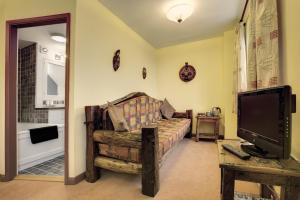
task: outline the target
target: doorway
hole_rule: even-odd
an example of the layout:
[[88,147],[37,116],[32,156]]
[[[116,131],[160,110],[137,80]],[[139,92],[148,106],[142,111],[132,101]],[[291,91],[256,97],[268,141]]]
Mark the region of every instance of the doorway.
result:
[[[38,175],[51,175],[61,177],[61,180],[68,184],[69,177],[68,168],[68,122],[69,100],[69,70],[70,48],[70,13],[32,18],[7,21],[6,25],[6,47],[5,80],[5,173],[4,180],[7,181],[13,180],[18,174],[29,175],[36,175],[32,180],[39,180]],[[45,42],[41,42],[41,38],[37,39],[39,31],[48,34],[47,37],[58,42],[56,46],[60,46],[63,48],[58,49]],[[23,142],[21,146],[20,140],[20,136]],[[42,176],[41,180],[48,180]],[[53,164],[55,172],[51,167]],[[39,153],[31,154],[38,151]],[[65,45],[57,45],[60,43]]]

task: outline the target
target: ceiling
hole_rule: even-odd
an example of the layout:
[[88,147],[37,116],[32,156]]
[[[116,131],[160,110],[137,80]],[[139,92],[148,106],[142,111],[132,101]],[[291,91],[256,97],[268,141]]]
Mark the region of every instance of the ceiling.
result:
[[42,26],[38,26],[27,28],[22,28],[18,29],[18,33],[19,45],[18,43],[19,48],[23,48],[37,42],[49,43],[53,43],[57,45],[65,46],[65,44],[61,44],[54,41],[50,38],[51,34],[56,33],[60,33],[58,34],[65,35],[66,33],[66,25],[67,24],[64,23],[60,24],[48,25]]
[[[110,10],[123,21],[153,46],[159,48],[186,42],[194,41],[216,36],[223,34],[224,31],[231,29],[241,16],[244,6],[246,0],[99,0],[102,4]],[[187,1],[194,5],[194,12],[190,18],[180,24],[170,21],[166,17],[165,12],[176,3],[187,2]]]

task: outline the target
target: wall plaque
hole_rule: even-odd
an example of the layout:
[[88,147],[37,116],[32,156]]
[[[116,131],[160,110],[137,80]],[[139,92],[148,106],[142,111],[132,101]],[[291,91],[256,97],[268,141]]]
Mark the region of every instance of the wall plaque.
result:
[[195,68],[191,65],[187,64],[189,63],[187,61],[184,66],[180,69],[179,74],[180,79],[185,82],[189,82],[189,81],[193,80],[196,74],[196,72]]

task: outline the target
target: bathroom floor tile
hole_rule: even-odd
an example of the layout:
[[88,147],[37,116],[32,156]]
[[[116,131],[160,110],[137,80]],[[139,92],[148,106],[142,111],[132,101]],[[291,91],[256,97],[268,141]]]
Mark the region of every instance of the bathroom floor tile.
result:
[[57,176],[63,176],[64,174],[64,157],[63,155],[50,160],[49,160],[34,166],[23,170],[18,172],[21,175],[38,175]]

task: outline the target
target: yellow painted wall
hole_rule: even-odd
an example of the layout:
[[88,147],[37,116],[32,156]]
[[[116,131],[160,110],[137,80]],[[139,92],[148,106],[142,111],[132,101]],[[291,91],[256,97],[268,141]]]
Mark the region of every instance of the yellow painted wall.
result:
[[[159,96],[162,98],[167,98],[169,101],[177,110],[182,111],[186,109],[193,109],[194,113],[194,117],[198,112],[205,112],[210,110],[214,106],[218,106],[223,108],[223,99],[222,95],[223,81],[223,37],[217,37],[215,38],[189,43],[168,47],[157,50],[158,74],[158,86]],[[197,73],[195,79],[187,83],[181,81],[178,74],[180,69],[185,63],[187,62],[195,67]],[[194,133],[195,131],[195,122],[194,124]]]
[[[86,145],[85,141],[84,114],[84,105],[102,104],[109,100],[113,100],[134,91],[143,91],[155,97],[156,96],[156,70],[155,49],[151,46],[104,7],[96,0],[26,0],[26,4],[20,5],[20,1],[16,0],[5,0],[5,11],[0,13],[0,19],[3,14],[5,20],[1,20],[0,39],[1,44],[0,51],[0,90],[1,94],[0,105],[0,174],[4,174],[4,61],[4,48],[5,44],[4,35],[5,28],[4,21],[9,20],[70,12],[72,14],[71,41],[70,101],[69,136],[69,171],[71,178],[85,171],[85,153]],[[112,68],[112,57],[116,49],[121,49],[121,66],[117,72],[114,72]],[[148,76],[146,80],[142,80],[142,67],[148,68]],[[2,7],[0,3],[0,12]]]
[[[214,106],[218,106],[222,108],[222,123],[220,131],[221,135],[223,133],[227,139],[236,138],[237,120],[236,114],[232,113],[233,107],[233,99],[232,90],[233,86],[234,54],[234,31],[227,31],[220,37],[194,42],[163,48],[157,50],[158,74],[158,90],[160,98],[167,98],[174,107],[178,110],[193,109],[195,117],[198,112],[204,112],[208,111]],[[178,73],[180,69],[186,61],[195,67],[197,72],[195,79],[190,82],[186,83],[180,80]],[[204,131],[211,131],[208,126],[204,127]],[[196,123],[194,124],[193,132],[195,132]]]
[[[230,61],[226,61],[225,48],[229,56],[231,38],[225,36],[156,50],[105,8],[96,0],[85,1],[78,0],[71,5],[69,0],[61,1],[57,0],[48,5],[47,1],[31,0],[25,5],[20,8],[17,0],[7,0],[4,15],[5,20],[31,17],[70,12],[72,13],[71,73],[70,98],[69,140],[70,176],[73,177],[85,171],[85,148],[84,105],[101,104],[119,97],[133,91],[144,91],[153,96],[157,96],[157,84],[160,98],[167,97],[178,110],[193,109],[194,113],[207,111],[214,106],[222,107],[225,117],[225,123],[227,123],[227,107],[230,103],[224,104],[224,88],[231,92],[232,84],[230,78],[232,69],[228,70],[225,77],[224,67],[230,66]],[[0,72],[1,77],[0,87],[2,95],[0,101],[0,162],[0,173],[4,174],[4,29],[4,23],[1,19],[0,38],[1,36],[0,61],[1,65]],[[196,78],[191,83],[184,83],[178,79],[178,72],[180,68],[187,61],[198,69]],[[112,57],[115,49],[121,49],[121,68],[115,73],[112,68]],[[146,80],[141,79],[141,71],[144,65],[148,70],[148,76]],[[227,87],[222,83],[226,80]]]
[[300,28],[298,20],[299,16],[300,5],[300,1],[296,0],[285,0],[280,2],[281,21],[282,41],[282,53],[281,55],[283,71],[283,80],[284,84],[291,85],[293,91],[297,96],[297,105],[298,109],[296,114],[293,114],[292,134],[292,155],[300,161],[300,111],[299,107],[300,103],[300,77],[299,79],[300,71],[299,63],[300,45]]
[[[19,5],[19,0],[14,0],[0,0],[0,111],[0,174],[4,174],[4,74],[5,20],[39,16],[69,12],[72,13],[71,70],[70,117],[69,121],[70,133],[69,143],[70,161],[70,176],[73,177],[85,171],[85,150],[84,105],[101,104],[119,97],[133,91],[145,91],[151,96],[168,99],[178,110],[194,109],[194,116],[198,112],[204,112],[215,106],[222,106],[225,128],[225,138],[236,138],[236,115],[232,113],[233,53],[234,35],[233,31],[225,32],[223,36],[186,44],[178,45],[156,50],[123,23],[96,0],[26,0],[26,4]],[[297,13],[300,8],[300,2],[293,0],[281,1],[283,40],[283,79],[285,84],[290,84],[298,97],[297,102],[300,106],[300,87],[298,75],[300,74],[297,57],[300,50],[300,29],[297,23]],[[300,159],[300,140],[298,136],[300,129],[300,112],[293,115],[293,155]],[[192,82],[186,83],[182,82],[178,76],[179,69],[183,66],[186,61],[196,67],[197,73],[196,77]],[[115,49],[121,49],[121,67],[116,73],[112,68],[112,57]],[[141,79],[141,71],[144,65],[148,70],[148,76],[146,80]]]
[[235,67],[234,64],[234,48],[235,36],[234,31],[228,31],[224,33],[224,48],[223,52],[224,60],[223,81],[223,96],[222,100],[223,100],[225,127],[225,137],[226,139],[230,139],[237,138],[237,116],[233,111],[233,99],[234,97],[232,92],[233,90],[233,72]]
[[[77,158],[75,164],[75,170],[77,174],[85,171],[85,153],[86,139],[84,121],[84,105],[102,104],[120,97],[134,91],[143,91],[156,98],[156,72],[155,49],[129,28],[96,0],[78,0],[76,14],[76,42],[75,65],[75,81],[74,94],[75,121],[73,129],[76,136],[74,143],[74,151]],[[114,72],[112,66],[112,58],[114,53],[117,49],[121,49],[121,66],[117,72]],[[142,67],[147,67],[148,75],[146,80],[142,80]]]
[[[4,174],[4,167],[5,163],[4,150],[5,146],[4,139],[4,94],[4,83],[5,77],[4,73],[5,71],[4,67],[5,59],[4,61],[5,56],[4,52],[5,42],[5,21],[10,20],[26,18],[42,16],[56,14],[67,13],[71,13],[72,17],[72,30],[75,28],[75,12],[76,0],[50,0],[52,1],[44,0],[26,0],[26,2],[20,4],[20,0],[1,0],[4,4],[4,11],[0,12],[0,18],[3,14],[4,19],[0,23],[1,28],[0,29],[0,73],[0,98],[1,96],[0,105],[0,167],[0,174]],[[73,65],[73,59],[74,48],[72,48],[74,45],[73,39],[71,42],[71,73],[73,73],[72,67]],[[74,134],[70,133],[70,142],[71,142]],[[70,160],[73,162],[74,155],[71,154]],[[71,36],[74,40],[74,31],[71,32]],[[71,87],[74,80],[71,75]],[[71,100],[70,112],[72,113],[72,102]],[[72,170],[70,171],[74,174]]]
[[5,113],[3,112],[4,106],[4,81],[4,63],[5,65],[4,56],[5,47],[4,42],[4,27],[5,29],[4,20],[4,1],[2,0],[0,0],[0,174],[4,174],[5,165],[4,160],[4,139],[5,141],[4,134],[4,115]]
[[[282,62],[282,76],[283,84],[291,85],[293,93],[297,95],[297,104],[299,108],[300,102],[300,81],[299,76],[300,72],[299,63],[300,41],[299,34],[300,36],[300,28],[298,23],[296,19],[299,17],[300,1],[292,0],[286,0],[284,1],[279,1],[280,26],[282,39],[280,43],[281,47],[281,53],[280,58]],[[233,80],[232,77],[232,70],[229,66],[233,66],[233,51],[232,53],[233,48],[229,46],[234,44],[233,32],[224,32],[224,85],[228,89],[224,88],[225,95],[226,97],[224,103],[228,106],[224,106],[231,109],[225,111],[225,138],[236,138],[236,115],[229,110],[232,109],[232,98],[229,98],[230,93],[228,93],[232,91],[232,83],[229,89],[228,87]],[[292,154],[296,159],[300,160],[300,113],[298,108],[298,113],[293,114],[292,135]]]

